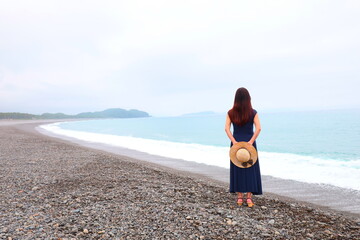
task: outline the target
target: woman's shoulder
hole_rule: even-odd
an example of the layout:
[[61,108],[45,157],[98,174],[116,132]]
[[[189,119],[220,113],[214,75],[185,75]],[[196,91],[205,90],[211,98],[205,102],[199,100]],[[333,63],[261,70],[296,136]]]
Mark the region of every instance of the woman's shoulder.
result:
[[258,113],[257,112],[254,108],[253,110],[254,116]]

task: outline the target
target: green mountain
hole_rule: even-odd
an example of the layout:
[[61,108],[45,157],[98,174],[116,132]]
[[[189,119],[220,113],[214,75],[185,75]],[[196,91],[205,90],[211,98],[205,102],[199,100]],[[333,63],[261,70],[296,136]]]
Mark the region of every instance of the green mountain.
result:
[[74,115],[67,115],[63,113],[46,113],[39,115],[30,114],[24,113],[0,113],[0,119],[62,119],[75,118],[73,119],[80,118],[132,118],[147,117],[151,117],[147,112],[141,111],[135,109],[127,110],[119,108],[108,109],[103,111],[95,112],[87,112],[81,113]]
[[133,109],[130,110],[126,110],[118,108],[112,108],[114,109],[109,109],[99,112],[88,112],[80,113],[74,116],[76,118],[130,118],[145,117],[149,117],[149,114],[145,112]]
[[0,113],[0,119],[39,119],[37,118],[40,116],[31,114],[23,113],[11,112],[7,112],[5,113]]
[[71,115],[67,115],[62,113],[44,113],[41,115],[39,115],[39,118],[42,119],[61,119],[71,118],[75,117]]

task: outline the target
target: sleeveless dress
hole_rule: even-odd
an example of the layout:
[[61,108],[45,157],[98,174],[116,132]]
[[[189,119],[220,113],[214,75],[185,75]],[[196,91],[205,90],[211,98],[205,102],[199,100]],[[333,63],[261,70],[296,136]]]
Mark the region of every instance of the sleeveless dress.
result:
[[[248,168],[240,168],[235,165],[230,161],[230,193],[240,192],[244,193],[245,192],[251,192],[255,195],[262,195],[262,187],[260,169],[259,162],[259,158],[256,163],[252,166]],[[254,109],[254,114],[250,121],[248,121],[245,125],[241,126],[233,123],[233,135],[237,142],[244,141],[248,142],[254,134],[253,128],[254,118],[257,112]],[[257,149],[256,142],[252,145]]]

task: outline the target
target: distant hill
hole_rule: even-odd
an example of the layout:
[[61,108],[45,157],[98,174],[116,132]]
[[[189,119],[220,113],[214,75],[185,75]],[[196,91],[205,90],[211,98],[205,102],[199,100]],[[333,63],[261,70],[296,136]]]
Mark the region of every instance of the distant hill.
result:
[[109,109],[99,112],[88,112],[80,113],[74,116],[76,118],[130,118],[145,117],[149,117],[149,114],[145,112],[133,109],[130,110],[126,110],[118,108],[112,108],[114,109]]
[[108,109],[103,111],[95,112],[85,112],[74,115],[67,115],[63,113],[46,113],[39,115],[30,114],[24,113],[18,113],[14,112],[8,113],[0,113],[0,119],[62,119],[75,118],[73,119],[80,118],[132,118],[147,117],[151,117],[147,112],[141,111],[135,109],[127,110],[119,108]]
[[6,112],[8,113],[0,113],[0,119],[36,119],[40,116],[31,114],[24,113],[10,112]]

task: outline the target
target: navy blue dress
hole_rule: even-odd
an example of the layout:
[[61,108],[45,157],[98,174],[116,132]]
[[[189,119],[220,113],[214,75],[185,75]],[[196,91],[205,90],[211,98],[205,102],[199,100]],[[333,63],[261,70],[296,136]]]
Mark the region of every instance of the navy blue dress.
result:
[[[259,158],[256,163],[252,166],[248,168],[240,168],[235,165],[230,161],[230,193],[240,192],[244,193],[245,192],[251,192],[255,195],[261,195],[262,193],[261,175],[260,173]],[[252,137],[254,133],[253,128],[254,118],[257,112],[254,109],[254,114],[250,121],[245,124],[246,125],[241,126],[237,125],[238,124],[233,123],[233,135],[237,142],[244,141],[248,142]],[[257,150],[255,141],[253,145]]]

